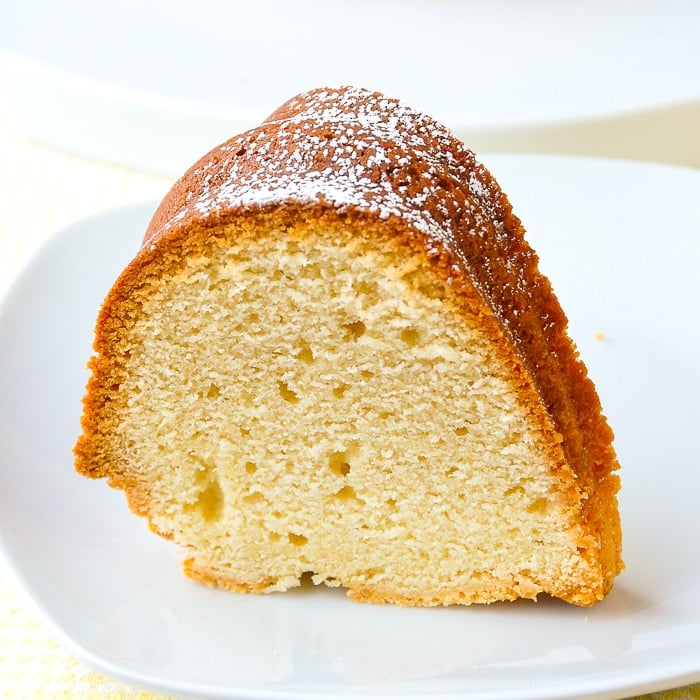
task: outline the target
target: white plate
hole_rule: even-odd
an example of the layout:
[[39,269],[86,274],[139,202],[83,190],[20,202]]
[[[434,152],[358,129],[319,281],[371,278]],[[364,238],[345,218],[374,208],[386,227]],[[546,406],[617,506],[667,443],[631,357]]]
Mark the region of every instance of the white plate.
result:
[[259,597],[213,591],[183,578],[175,548],[148,532],[144,522],[128,513],[122,494],[74,474],[70,449],[76,437],[93,321],[103,294],[137,247],[153,204],[117,210],[74,225],[53,237],[18,280],[0,307],[0,539],[5,556],[60,638],[73,653],[97,669],[132,684],[171,693],[223,698],[414,697],[509,698],[619,697],[700,681],[700,582],[697,437],[700,339],[698,328],[700,211],[700,172],[678,168],[580,159],[499,156],[485,159],[509,193],[572,320],[572,328],[617,433],[617,445],[624,470],[621,502],[627,567],[607,600],[592,609],[580,609],[550,600],[469,608],[413,609],[352,603],[339,590],[316,589]]

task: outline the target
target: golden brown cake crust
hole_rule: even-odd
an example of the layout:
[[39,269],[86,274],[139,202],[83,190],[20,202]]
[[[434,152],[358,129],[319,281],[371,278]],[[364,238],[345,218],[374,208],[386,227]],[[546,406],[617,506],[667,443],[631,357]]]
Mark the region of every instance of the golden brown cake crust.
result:
[[[77,470],[92,476],[108,476],[113,484],[130,487],[130,505],[139,512],[139,485],[129,482],[130,476],[110,473],[100,464],[91,437],[100,418],[99,400],[94,397],[101,379],[99,354],[107,350],[113,306],[130,295],[151,260],[191,241],[203,240],[215,228],[250,217],[273,218],[280,229],[291,228],[301,219],[326,223],[329,228],[345,220],[366,220],[368,228],[383,226],[410,248],[421,250],[448,283],[467,277],[498,324],[505,354],[512,343],[545,409],[538,418],[557,450],[560,444],[581,491],[582,516],[593,539],[606,581],[600,590],[575,602],[590,604],[604,595],[622,566],[620,525],[615,495],[619,487],[611,431],[602,414],[597,393],[568,335],[566,318],[546,279],[539,273],[537,257],[525,241],[522,226],[495,180],[458,139],[430,118],[380,94],[354,88],[314,90],[294,98],[278,109],[260,126],[231,139],[201,158],[174,186],[156,212],[145,235],[142,248],[111,293],[98,320],[92,383],[83,420],[84,434],[76,446]],[[374,594],[357,592],[355,597],[371,599]]]

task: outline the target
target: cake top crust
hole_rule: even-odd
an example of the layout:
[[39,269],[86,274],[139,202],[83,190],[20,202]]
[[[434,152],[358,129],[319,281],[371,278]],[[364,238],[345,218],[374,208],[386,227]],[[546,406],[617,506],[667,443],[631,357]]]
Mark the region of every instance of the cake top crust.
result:
[[[455,229],[468,230],[472,236],[485,237],[487,225],[491,235],[507,236],[502,222],[511,209],[497,184],[472,153],[451,131],[428,116],[382,94],[354,87],[316,89],[293,98],[270,115],[264,123],[227,141],[198,161],[178,182],[154,218],[144,238],[145,246],[172,229],[198,222],[219,223],[227,211],[294,203],[302,205],[326,205],[341,211],[362,211],[383,219],[398,218],[467,263],[463,244],[455,238]],[[470,226],[454,226],[466,219]]]

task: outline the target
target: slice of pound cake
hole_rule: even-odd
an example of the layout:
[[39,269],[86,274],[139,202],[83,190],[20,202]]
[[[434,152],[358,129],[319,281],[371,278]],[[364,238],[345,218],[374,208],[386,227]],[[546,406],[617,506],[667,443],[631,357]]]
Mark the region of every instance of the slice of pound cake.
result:
[[234,591],[284,591],[310,577],[314,583],[345,587],[354,600],[428,606],[533,598],[542,592],[582,606],[602,600],[622,567],[616,456],[596,391],[566,331],[567,321],[504,193],[475,156],[442,125],[390,98],[356,88],[314,90],[288,101],[260,126],[231,139],[202,158],[174,186],[155,213],[139,251],[113,286],[99,315],[82,422],[83,432],[75,447],[77,471],[125,490],[131,510],[147,519],[153,530],[183,546],[187,576]]

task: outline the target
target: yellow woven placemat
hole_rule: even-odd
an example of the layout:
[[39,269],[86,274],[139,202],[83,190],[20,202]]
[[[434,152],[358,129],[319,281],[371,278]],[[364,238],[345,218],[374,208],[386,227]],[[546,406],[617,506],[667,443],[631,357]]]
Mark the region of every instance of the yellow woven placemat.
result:
[[[167,179],[87,161],[27,142],[12,133],[3,122],[0,113],[0,295],[30,256],[53,232],[72,222],[103,210],[142,200],[161,198],[172,183]],[[75,659],[55,642],[15,580],[4,561],[0,557],[0,698],[41,700],[59,698],[74,699],[161,700],[164,696],[128,688],[91,670]],[[648,700],[700,700],[700,683],[693,686],[645,696]]]

